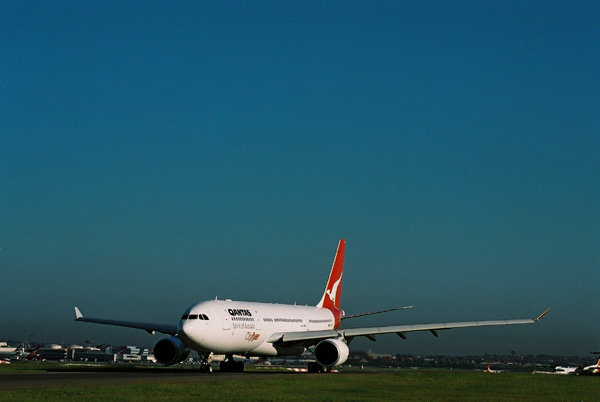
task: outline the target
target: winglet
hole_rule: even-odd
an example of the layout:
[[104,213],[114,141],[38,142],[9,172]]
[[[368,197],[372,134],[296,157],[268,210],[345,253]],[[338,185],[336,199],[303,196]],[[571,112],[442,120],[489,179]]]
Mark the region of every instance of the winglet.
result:
[[534,322],[536,322],[540,320],[549,312],[550,308],[547,308],[542,314],[535,319],[534,318]]
[[81,312],[78,308],[79,307],[74,307],[76,316],[76,319],[74,320],[77,320],[83,317],[82,313]]

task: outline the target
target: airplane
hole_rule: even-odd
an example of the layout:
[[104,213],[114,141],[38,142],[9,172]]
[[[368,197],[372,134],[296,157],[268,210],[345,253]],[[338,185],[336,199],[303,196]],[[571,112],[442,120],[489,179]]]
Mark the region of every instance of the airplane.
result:
[[[547,374],[570,375],[600,375],[600,358],[597,363],[589,366],[584,367],[580,366],[556,366],[552,372],[540,371],[534,371],[534,373]],[[600,355],[600,352],[589,352],[591,353]]]
[[29,348],[25,349],[22,355],[26,360],[42,360],[44,359],[40,357],[39,352],[41,348],[41,345],[39,345],[34,348]]
[[0,342],[0,359],[9,359],[18,358],[24,349],[23,345],[19,345],[18,347],[11,347],[5,342]]
[[[600,357],[596,364],[584,367],[581,372],[581,374],[586,375],[600,375]],[[600,352],[591,352],[592,354],[596,354],[600,355]]]
[[308,349],[317,360],[308,366],[309,372],[330,372],[332,367],[343,364],[349,357],[349,345],[355,337],[365,337],[373,341],[377,335],[394,333],[404,340],[407,332],[428,331],[437,337],[439,331],[454,328],[505,325],[534,324],[548,313],[549,308],[536,318],[524,319],[440,323],[356,328],[340,328],[342,320],[410,308],[410,306],[347,316],[340,306],[345,249],[345,239],[340,239],[325,290],[320,301],[314,306],[290,305],[214,299],[194,304],[183,313],[177,325],[115,320],[83,316],[79,308],[75,307],[75,321],[119,326],[144,330],[151,334],[159,332],[170,336],[157,342],[154,349],[155,358],[160,364],[171,365],[184,361],[191,349],[198,352],[202,361],[201,372],[213,372],[209,360],[210,353],[226,355],[226,359],[218,365],[221,371],[244,371],[244,362],[234,360],[233,355],[264,357],[299,356]]
[[493,370],[490,368],[490,364],[487,364],[487,369],[483,371],[486,373],[500,373],[504,371],[500,370]]
[[39,358],[38,354],[42,345],[39,345],[35,348],[27,347],[23,344],[15,348],[10,347],[6,346],[0,346],[0,359],[11,359],[20,360],[18,359],[34,360]]
[[550,373],[548,374],[567,375],[578,375],[581,371],[580,367],[572,366],[556,366],[554,370],[556,371]]

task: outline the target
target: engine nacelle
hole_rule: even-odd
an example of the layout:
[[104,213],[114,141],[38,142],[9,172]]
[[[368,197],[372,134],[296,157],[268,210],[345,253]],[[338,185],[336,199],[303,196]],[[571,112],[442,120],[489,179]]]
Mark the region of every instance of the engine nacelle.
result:
[[338,339],[327,339],[318,343],[315,348],[314,352],[317,362],[324,367],[330,367],[343,364],[349,358],[349,349],[346,343]]
[[178,363],[184,360],[189,355],[190,351],[188,347],[177,337],[168,337],[157,342],[154,348],[154,355],[157,361],[162,364],[169,365]]

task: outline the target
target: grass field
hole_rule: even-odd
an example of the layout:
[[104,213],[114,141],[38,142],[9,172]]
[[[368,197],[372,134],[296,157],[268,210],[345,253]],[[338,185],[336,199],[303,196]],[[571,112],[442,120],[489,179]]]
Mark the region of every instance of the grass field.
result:
[[262,377],[255,381],[249,373],[247,379],[230,379],[226,376],[214,377],[214,380],[179,384],[163,383],[136,385],[72,387],[60,388],[44,388],[20,390],[0,390],[0,401],[145,401],[369,401],[566,401],[600,401],[600,378],[594,377],[535,375],[524,373],[511,373],[489,374],[480,372],[441,370],[402,370],[391,372],[345,372],[330,374],[303,374],[273,375],[273,379]]

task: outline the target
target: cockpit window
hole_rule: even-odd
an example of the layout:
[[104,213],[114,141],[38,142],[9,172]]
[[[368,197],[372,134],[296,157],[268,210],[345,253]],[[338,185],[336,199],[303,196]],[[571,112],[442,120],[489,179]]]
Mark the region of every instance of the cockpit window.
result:
[[184,314],[181,318],[181,320],[187,320],[196,319],[205,320],[209,320],[209,317],[205,314]]

